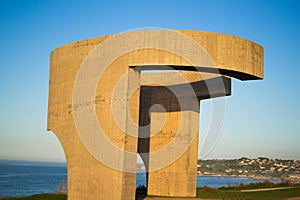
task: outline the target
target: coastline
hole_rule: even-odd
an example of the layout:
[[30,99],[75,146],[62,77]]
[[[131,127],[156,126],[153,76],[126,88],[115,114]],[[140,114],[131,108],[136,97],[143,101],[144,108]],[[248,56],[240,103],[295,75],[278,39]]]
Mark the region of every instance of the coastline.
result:
[[204,174],[199,174],[198,172],[197,177],[207,176],[222,177],[229,177],[244,178],[248,178],[260,180],[269,181],[288,181],[294,184],[296,184],[300,183],[300,177],[294,178],[288,177],[290,178],[278,177],[263,176],[255,175],[239,175],[221,174],[216,174],[212,173]]
[[238,175],[222,174],[215,174],[211,173],[209,174],[197,174],[198,177],[204,176],[208,176],[223,177],[229,177],[244,178],[260,179],[267,180],[282,180],[282,178],[274,177],[263,176],[255,175]]

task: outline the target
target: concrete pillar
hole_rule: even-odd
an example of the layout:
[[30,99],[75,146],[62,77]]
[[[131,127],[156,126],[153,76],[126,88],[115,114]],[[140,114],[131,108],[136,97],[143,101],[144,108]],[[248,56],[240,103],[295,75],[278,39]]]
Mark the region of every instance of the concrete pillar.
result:
[[[181,114],[187,116],[191,121],[186,121],[184,127],[185,125],[186,136],[181,139],[184,140],[190,140],[189,136],[193,130],[196,137],[192,141],[192,143],[184,153],[176,160],[171,164],[161,169],[154,171],[149,172],[148,179],[148,195],[164,196],[185,197],[194,197],[196,194],[197,163],[198,153],[198,128],[194,129],[187,127],[190,125],[192,126],[192,120],[196,125],[199,120],[199,113],[192,111],[182,111]],[[150,139],[150,152],[157,150],[158,147],[163,148],[163,146],[168,144],[171,140],[175,139],[173,134],[176,134],[176,130],[172,127],[177,126],[181,123],[180,116],[180,112],[171,112],[166,114],[162,113],[151,113],[151,133],[154,129],[155,132],[155,125],[162,118],[161,115],[166,115],[167,119],[163,128],[160,132]],[[150,169],[152,160],[150,154],[149,164],[150,162]],[[178,151],[175,148],[174,151]]]
[[[92,200],[109,200],[114,199],[131,200],[135,200],[136,178],[136,174],[127,171],[135,172],[136,166],[136,161],[138,126],[139,90],[139,73],[130,68],[125,68],[127,71],[126,75],[119,84],[121,92],[113,91],[110,84],[107,84],[107,80],[111,75],[110,68],[104,74],[97,87],[95,98],[95,111],[100,125],[110,142],[122,150],[120,154],[114,154],[109,157],[114,160],[120,163],[120,169],[116,169],[97,159],[89,149],[88,144],[84,144],[83,140],[79,136],[79,131],[74,123],[73,112],[80,112],[80,106],[76,109],[71,110],[71,99],[73,90],[73,86],[72,82],[65,82],[57,81],[53,77],[50,87],[50,103],[48,119],[48,129],[55,133],[60,141],[65,151],[67,161],[68,173],[68,200],[79,200],[83,199]],[[91,123],[86,123],[84,128],[89,139],[96,142],[98,123],[94,123],[88,119]],[[124,109],[114,113],[119,116],[113,115],[110,107],[111,102],[115,102]],[[59,77],[62,68],[51,68],[51,76]],[[120,124],[125,126],[125,130],[121,130],[116,123],[107,123],[108,121],[114,122],[117,117]],[[99,143],[99,149],[100,153],[111,155],[110,149],[102,149]],[[123,70],[115,70],[113,73],[120,77],[124,72],[124,67]],[[129,120],[132,120],[137,127],[133,127]],[[135,132],[136,137],[126,134]],[[81,106],[87,106],[87,102],[82,102]],[[133,152],[133,155],[126,154],[126,152]],[[115,81],[111,79],[110,83]]]
[[[192,197],[196,195],[196,188],[198,144],[199,106],[199,102],[195,93],[188,95],[182,90],[181,85],[174,85],[167,87],[160,87],[150,86],[142,87],[141,92],[140,125],[145,128],[148,124],[147,130],[143,129],[143,133],[139,132],[139,152],[143,160],[148,171],[147,177],[148,191],[148,195],[165,196],[173,196]],[[167,146],[172,140],[183,140],[186,147],[185,151],[180,153],[174,160],[167,165],[153,171],[151,169],[155,162],[162,162],[167,159],[162,155],[159,160],[151,157],[151,153],[155,151],[159,151]],[[168,149],[169,154],[176,153],[182,150],[179,148]],[[142,138],[148,134],[149,138]],[[150,152],[150,157],[145,153]]]
[[[198,154],[199,120],[200,100],[210,98],[228,95],[231,95],[231,83],[230,79],[221,76],[219,77],[207,77],[208,79],[191,83],[177,84],[162,86],[141,86],[140,115],[139,146],[138,150],[143,160],[147,170],[147,180],[148,194],[156,196],[190,197],[194,197],[196,193],[197,166]],[[170,154],[176,154],[179,150],[183,153],[174,158],[171,163],[160,168],[153,170],[153,166],[164,162]],[[168,148],[169,155],[163,155],[153,158],[151,156],[153,152],[158,152],[163,148]],[[183,150],[180,146],[176,146],[171,148],[167,147],[172,141],[181,140],[185,142],[179,144],[188,147]],[[175,75],[169,74],[166,79],[176,79]],[[149,75],[146,78],[152,79],[154,75]]]

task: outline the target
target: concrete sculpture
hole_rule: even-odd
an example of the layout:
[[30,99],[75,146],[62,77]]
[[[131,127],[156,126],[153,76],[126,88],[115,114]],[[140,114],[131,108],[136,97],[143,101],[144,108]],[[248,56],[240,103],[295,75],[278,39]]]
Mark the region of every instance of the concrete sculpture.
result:
[[200,100],[223,96],[231,95],[231,78],[236,78],[242,80],[254,80],[263,78],[263,48],[259,45],[241,38],[223,34],[195,31],[145,30],[112,35],[71,43],[58,48],[51,53],[51,57],[47,129],[57,136],[63,147],[67,161],[68,173],[68,199],[74,200],[79,199],[122,199],[126,200],[135,198],[136,178],[136,158],[138,152],[143,160],[147,170],[147,186],[149,195],[195,197],[196,186]]

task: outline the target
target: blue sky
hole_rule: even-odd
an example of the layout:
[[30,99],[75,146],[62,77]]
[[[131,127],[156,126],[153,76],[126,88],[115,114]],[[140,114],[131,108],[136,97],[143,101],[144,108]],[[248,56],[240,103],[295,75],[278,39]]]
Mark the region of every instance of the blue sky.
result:
[[[103,1],[19,0],[0,0],[0,73],[1,77],[0,82],[1,95],[0,102],[0,158],[60,161],[64,160],[62,149],[56,137],[50,132],[46,132],[47,107],[49,72],[49,60],[50,52],[60,46],[75,41],[145,27],[159,27],[171,29],[190,29],[226,33],[242,37],[258,43],[265,47],[265,80],[245,82],[234,80],[232,86],[233,95],[226,98],[226,118],[222,134],[219,141],[214,149],[206,158],[237,158],[243,156],[253,157],[264,156],[275,158],[283,158],[300,159],[300,100],[299,64],[300,52],[300,1],[235,0],[183,1],[166,0],[136,1]],[[209,119],[205,116],[210,110],[209,102],[205,100],[202,104],[201,116],[202,130]]]

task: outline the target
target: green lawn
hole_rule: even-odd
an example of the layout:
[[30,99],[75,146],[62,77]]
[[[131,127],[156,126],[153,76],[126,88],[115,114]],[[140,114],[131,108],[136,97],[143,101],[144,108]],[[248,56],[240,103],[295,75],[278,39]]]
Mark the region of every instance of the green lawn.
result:
[[266,191],[248,192],[243,192],[235,190],[230,190],[212,189],[208,189],[198,188],[197,191],[197,197],[200,198],[204,198],[208,199],[210,198],[231,199],[245,199],[249,200],[253,199],[254,200],[258,199],[271,200],[278,200],[286,198],[295,197],[300,197],[300,186],[294,186],[296,187],[279,190]]
[[67,196],[63,194],[36,194],[38,195],[34,195],[26,197],[18,197],[4,198],[0,200],[66,200],[67,198]]
[[[289,188],[285,189],[268,191],[246,192],[242,192],[238,190],[219,189],[203,188],[198,188],[197,191],[197,196],[198,198],[209,199],[232,199],[255,200],[280,200],[286,198],[296,197],[300,197],[300,185],[296,185],[292,188]],[[67,199],[66,195],[60,194],[38,194],[40,195],[35,195],[27,197],[20,197],[4,198],[0,200],[65,200]]]

